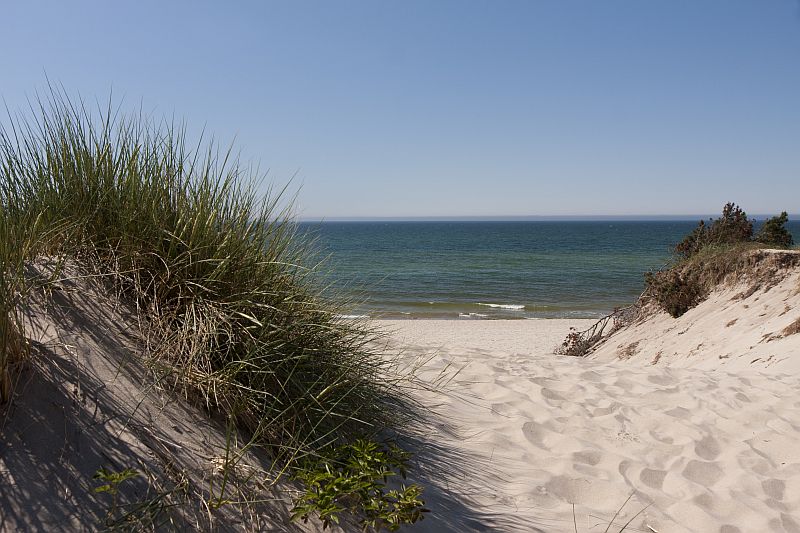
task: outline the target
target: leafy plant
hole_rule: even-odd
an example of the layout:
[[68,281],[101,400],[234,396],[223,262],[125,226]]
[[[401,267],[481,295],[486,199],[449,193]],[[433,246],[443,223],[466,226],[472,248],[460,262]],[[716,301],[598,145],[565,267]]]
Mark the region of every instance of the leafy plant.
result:
[[117,513],[119,493],[119,487],[122,483],[138,476],[139,472],[134,469],[128,468],[119,472],[110,471],[104,468],[97,471],[93,477],[103,483],[94,489],[94,493],[109,493],[112,498],[112,504],[107,515],[107,523]]
[[412,524],[422,519],[427,511],[421,498],[422,488],[416,485],[391,489],[387,485],[388,479],[399,474],[405,480],[407,462],[410,455],[393,444],[381,444],[360,438],[353,443],[336,447],[312,460],[307,460],[293,476],[305,485],[305,492],[295,499],[291,519],[307,521],[311,515],[315,515],[323,522],[323,529],[340,523],[340,517],[344,514],[357,516],[364,531],[371,529],[379,531],[383,528],[393,532],[403,524]]
[[120,484],[139,475],[139,472],[134,469],[129,468],[119,472],[108,471],[106,468],[102,468],[95,473],[94,478],[99,480],[104,483],[93,490],[97,493],[108,492],[113,495],[117,495]]

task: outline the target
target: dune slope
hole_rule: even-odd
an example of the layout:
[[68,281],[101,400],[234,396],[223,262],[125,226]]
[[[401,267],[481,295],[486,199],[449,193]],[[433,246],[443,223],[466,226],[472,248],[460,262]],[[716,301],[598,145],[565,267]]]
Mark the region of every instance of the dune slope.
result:
[[591,354],[592,358],[602,360],[624,359],[644,363],[709,369],[744,370],[750,368],[772,373],[781,372],[797,375],[800,371],[800,267],[794,265],[800,256],[800,251],[774,251],[761,251],[752,272],[733,277],[716,288],[707,299],[678,318],[673,318],[663,311],[646,309],[643,318],[607,337]]
[[[168,530],[299,531],[310,528],[288,523],[288,495],[269,486],[269,463],[265,457],[245,448],[246,441],[186,402],[163,391],[158,385],[159,376],[141,361],[141,336],[134,316],[112,303],[94,283],[77,278],[61,280],[49,294],[38,293],[25,313],[32,353],[15,389],[15,396],[0,418],[0,531],[95,531],[106,526],[133,530],[164,529]],[[94,476],[102,468],[110,475],[128,470],[135,475],[115,485],[119,491],[97,489],[110,482]],[[30,268],[30,276],[50,275],[43,267]]]

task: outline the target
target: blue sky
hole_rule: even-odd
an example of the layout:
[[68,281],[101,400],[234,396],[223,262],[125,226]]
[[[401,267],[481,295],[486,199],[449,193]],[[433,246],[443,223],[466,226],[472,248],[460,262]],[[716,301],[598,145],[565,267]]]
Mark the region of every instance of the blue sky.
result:
[[620,0],[484,1],[402,1],[338,2],[17,2],[4,4],[0,37],[0,94],[10,108],[25,106],[25,98],[46,87],[45,76],[88,98],[124,97],[125,106],[185,119],[194,134],[204,127],[225,143],[234,140],[246,160],[260,163],[274,181],[299,188],[298,213],[305,217],[694,214],[719,212],[725,201],[737,201],[750,213],[800,212],[800,4],[795,0]]

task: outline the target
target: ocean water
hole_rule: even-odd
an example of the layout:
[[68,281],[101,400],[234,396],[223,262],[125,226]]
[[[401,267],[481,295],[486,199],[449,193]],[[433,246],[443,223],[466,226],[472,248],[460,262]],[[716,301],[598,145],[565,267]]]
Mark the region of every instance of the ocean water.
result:
[[[337,222],[303,223],[301,229],[315,235],[320,253],[330,256],[327,265],[337,289],[364,301],[353,313],[386,318],[444,318],[463,319],[599,317],[619,306],[630,304],[643,291],[643,272],[660,268],[669,260],[672,246],[696,226],[696,221],[600,221],[442,222]],[[800,222],[792,221],[789,226],[794,236],[800,236]]]

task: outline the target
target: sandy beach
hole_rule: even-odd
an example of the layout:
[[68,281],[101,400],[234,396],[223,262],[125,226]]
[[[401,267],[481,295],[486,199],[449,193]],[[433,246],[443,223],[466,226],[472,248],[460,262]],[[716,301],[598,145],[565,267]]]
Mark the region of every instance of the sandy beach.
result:
[[413,529],[420,531],[607,531],[621,530],[664,533],[695,531],[727,533],[758,531],[800,532],[800,421],[799,378],[767,366],[708,369],[653,363],[645,356],[628,360],[584,359],[552,355],[571,327],[584,328],[592,322],[576,320],[416,321],[380,321],[410,358],[432,357],[420,377],[433,382],[444,370],[452,379],[437,392],[419,392],[421,400],[434,407],[436,418],[425,438],[432,449],[421,452],[419,460],[445,472],[427,481],[426,498],[435,512]]

